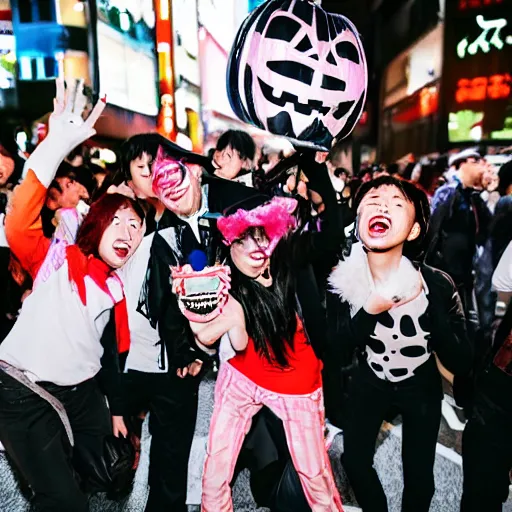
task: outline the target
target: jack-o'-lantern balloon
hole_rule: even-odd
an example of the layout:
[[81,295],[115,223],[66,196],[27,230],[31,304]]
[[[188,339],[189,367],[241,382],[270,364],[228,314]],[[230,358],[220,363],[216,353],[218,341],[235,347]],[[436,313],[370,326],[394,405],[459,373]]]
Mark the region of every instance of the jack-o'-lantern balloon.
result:
[[269,0],[250,14],[240,29],[231,52],[227,74],[228,96],[233,110],[242,120],[278,135],[329,147],[334,137],[340,141],[351,133],[362,113],[366,97],[368,75],[366,58],[357,30],[350,20],[341,15],[328,13],[319,6],[307,0]]

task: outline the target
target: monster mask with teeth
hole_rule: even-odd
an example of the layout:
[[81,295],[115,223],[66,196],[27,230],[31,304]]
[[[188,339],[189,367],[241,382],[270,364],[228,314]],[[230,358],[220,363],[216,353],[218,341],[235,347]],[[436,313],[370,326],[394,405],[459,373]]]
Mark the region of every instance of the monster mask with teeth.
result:
[[171,267],[173,292],[177,295],[179,307],[183,315],[190,321],[200,323],[205,323],[214,319],[222,313],[222,310],[228,299],[228,294],[230,287],[230,268],[227,266],[220,266],[207,267],[200,271],[194,271],[191,265],[186,265],[182,267]]

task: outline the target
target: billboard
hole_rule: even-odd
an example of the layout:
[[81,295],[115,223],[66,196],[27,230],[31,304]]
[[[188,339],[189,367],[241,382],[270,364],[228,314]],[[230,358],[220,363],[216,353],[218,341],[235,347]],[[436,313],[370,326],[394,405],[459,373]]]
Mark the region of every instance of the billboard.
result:
[[107,94],[108,102],[124,109],[151,116],[158,115],[158,82],[155,40],[155,16],[152,0],[97,0],[98,17],[97,28],[100,91]]
[[512,69],[510,65],[512,61],[512,0],[451,0],[446,5],[443,88],[443,96],[448,132],[449,143],[512,140]]

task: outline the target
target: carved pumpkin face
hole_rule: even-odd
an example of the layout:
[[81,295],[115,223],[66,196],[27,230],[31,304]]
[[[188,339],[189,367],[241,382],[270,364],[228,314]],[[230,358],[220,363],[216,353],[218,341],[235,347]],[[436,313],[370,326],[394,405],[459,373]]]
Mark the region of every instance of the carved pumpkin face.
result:
[[327,13],[321,8],[305,0],[270,0],[252,13],[241,27],[231,54],[228,69],[228,94],[235,113],[243,120],[254,124],[275,134],[330,147],[333,138],[342,139],[350,134],[363,111],[367,87],[367,64],[361,41],[353,24],[344,16]]
[[227,266],[219,266],[207,267],[200,271],[194,271],[191,265],[186,265],[181,268],[171,268],[173,292],[178,296],[178,305],[183,315],[190,321],[201,323],[205,323],[214,319],[220,314],[228,299],[228,294],[230,287],[230,268]]

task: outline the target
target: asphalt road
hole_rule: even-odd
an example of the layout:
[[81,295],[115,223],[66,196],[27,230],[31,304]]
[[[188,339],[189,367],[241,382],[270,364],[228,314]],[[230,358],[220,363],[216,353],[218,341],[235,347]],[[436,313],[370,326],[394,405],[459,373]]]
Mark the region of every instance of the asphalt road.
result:
[[[430,512],[459,512],[462,477],[460,450],[460,432],[453,432],[443,419],[439,438],[435,468],[436,490]],[[388,497],[390,512],[399,512],[403,485],[402,480],[401,455],[401,427],[399,420],[393,425],[385,425],[379,437],[375,460],[376,467]],[[189,489],[188,498],[191,512],[199,511],[201,473],[210,417],[213,406],[213,380],[205,378],[200,389],[200,410],[189,468]],[[143,451],[132,494],[128,499],[121,503],[109,502],[102,496],[96,496],[91,501],[91,512],[143,512],[147,496],[148,448],[150,441],[149,433],[145,430],[143,436]],[[30,508],[22,493],[4,454],[0,451],[0,512],[28,512]],[[348,512],[359,509],[350,507],[355,505],[349,486],[341,465],[340,458],[343,451],[343,437],[341,433],[335,438],[330,454],[336,480]],[[242,473],[237,481],[233,491],[234,508],[236,512],[248,512],[257,510],[249,490],[247,473]],[[504,512],[512,512],[512,495],[504,508]]]

